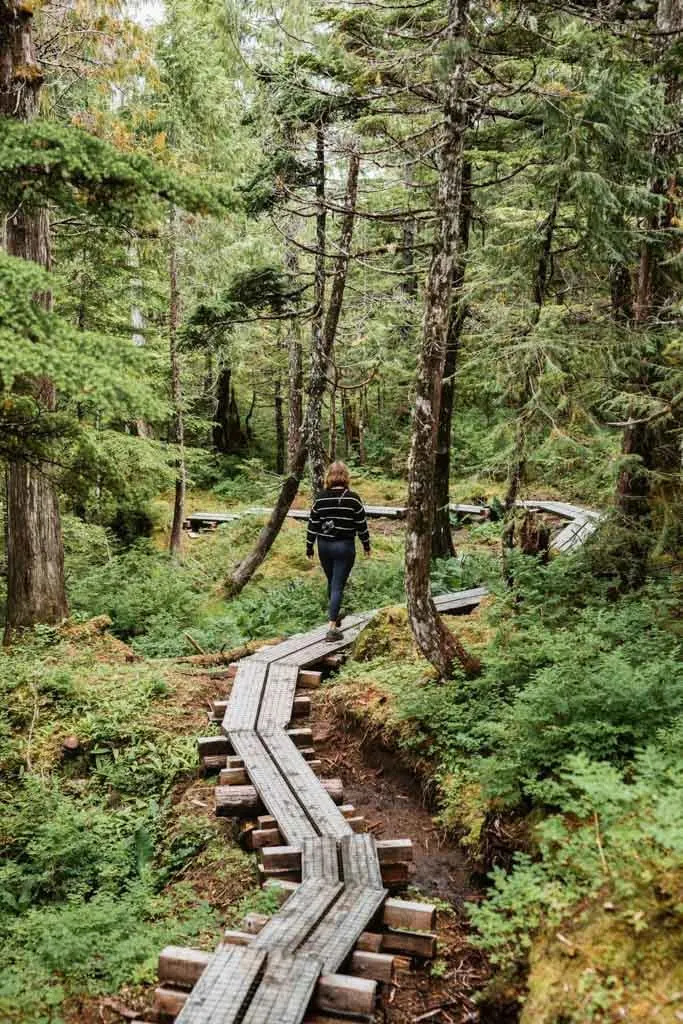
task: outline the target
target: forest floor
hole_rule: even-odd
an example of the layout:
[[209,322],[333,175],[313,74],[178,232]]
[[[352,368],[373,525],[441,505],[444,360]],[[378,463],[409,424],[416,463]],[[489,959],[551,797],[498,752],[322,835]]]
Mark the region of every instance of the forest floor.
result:
[[[314,727],[331,773],[343,777],[346,796],[382,836],[413,839],[416,849],[414,889],[441,903],[441,948],[436,963],[403,972],[383,1011],[391,1023],[474,1021],[566,1024],[627,1019],[677,1024],[683,1011],[681,963],[681,764],[680,580],[667,564],[638,593],[614,595],[599,544],[545,566],[518,559],[514,601],[500,575],[500,527],[497,523],[470,524],[455,531],[457,557],[434,565],[433,586],[443,592],[487,582],[492,594],[473,615],[447,619],[485,664],[481,678],[440,683],[414,647],[403,608],[402,523],[373,521],[373,559],[358,561],[347,595],[346,611],[386,608],[362,635],[347,662],[314,700]],[[149,1006],[159,950],[169,943],[213,949],[224,926],[237,927],[247,911],[275,909],[257,885],[255,858],[241,851],[231,824],[213,817],[213,780],[198,777],[195,737],[206,733],[208,699],[226,695],[226,683],[211,670],[178,658],[195,653],[188,635],[210,652],[310,629],[321,621],[325,588],[320,569],[305,560],[302,523],[286,523],[268,560],[240,597],[225,603],[220,590],[228,568],[250,546],[261,524],[256,516],[186,540],[179,562],[162,553],[169,507],[161,500],[157,530],[151,541],[116,547],[99,527],[65,519],[70,592],[76,620],[106,614],[112,623],[40,630],[0,656],[0,792],[5,808],[0,833],[0,945],[0,1018],[14,1024],[114,1024]],[[359,488],[369,501],[401,500],[401,481]],[[219,507],[207,492],[191,496],[192,507]],[[241,506],[268,504],[268,496],[243,493]],[[458,498],[474,498],[474,489],[463,487]]]

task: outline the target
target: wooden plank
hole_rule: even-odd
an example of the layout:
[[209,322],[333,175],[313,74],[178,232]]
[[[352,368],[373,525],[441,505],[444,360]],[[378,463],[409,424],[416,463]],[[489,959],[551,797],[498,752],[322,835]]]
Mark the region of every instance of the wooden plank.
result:
[[[311,727],[302,727],[300,728],[286,729],[286,734],[298,748],[309,748],[313,741],[313,733]],[[283,728],[287,723],[270,722],[262,724],[259,720],[259,732],[269,732],[278,727]]]
[[301,947],[303,953],[320,958],[323,962],[323,968],[326,973],[336,972],[350,953],[369,922],[381,907],[386,895],[385,889],[347,887],[342,894]]
[[269,666],[256,727],[259,732],[261,729],[275,726],[286,727],[291,720],[298,674],[296,666],[278,663]]
[[467,590],[434,596],[434,601],[435,605],[440,612],[445,613],[452,611],[464,610],[478,606],[484,597],[488,595],[488,591],[486,587],[480,587]]
[[202,767],[203,771],[207,774],[212,774],[223,769],[226,764],[226,755],[209,755],[201,759]]
[[[281,763],[279,755],[275,760],[278,766],[272,760],[262,738],[251,732],[231,732],[231,738],[236,751],[242,757],[252,782],[265,806],[278,823],[278,827],[290,845],[300,845],[305,837],[318,834],[312,823],[312,815],[303,809],[296,779],[291,778],[287,766]],[[314,774],[297,754],[292,744],[296,761],[305,768],[315,782],[316,790],[319,794],[323,792]],[[334,806],[326,793],[324,798]],[[286,782],[281,772],[288,776]],[[290,743],[282,732],[285,742]],[[292,790],[298,791],[296,798]]]
[[283,845],[283,837],[278,828],[271,829],[253,829],[248,836],[248,845],[251,850],[256,850],[268,847]]
[[211,958],[210,953],[187,947],[167,946],[160,952],[158,964],[158,977],[161,982],[168,982],[188,988],[194,986],[209,963]]
[[429,959],[436,957],[437,939],[436,935],[423,932],[416,933],[391,930],[382,934],[382,948],[383,952],[397,953]]
[[292,703],[291,716],[292,719],[305,718],[311,714],[311,698],[303,695],[301,696],[295,696]]
[[479,505],[464,503],[451,503],[449,506],[449,510],[454,512],[457,514],[487,516],[489,512],[489,507],[485,505]]
[[300,666],[310,666],[316,664],[329,654],[350,646],[359,634],[370,617],[369,615],[363,622],[349,629],[345,629],[343,639],[339,641],[329,642],[322,640],[314,644],[301,649],[297,652],[287,656],[287,661]]
[[344,882],[348,886],[367,888],[383,889],[380,867],[374,837],[368,833],[345,835],[341,841],[341,853]]
[[350,964],[350,970],[353,975],[360,977],[368,978],[385,983],[391,983],[395,976],[395,958],[390,954],[378,952],[357,950],[352,953]]
[[320,963],[313,958],[300,955],[285,955],[273,952],[269,954],[266,971],[243,1019],[243,1024],[299,1024],[303,1017],[313,995],[320,972]]
[[241,930],[233,929],[225,929],[223,933],[223,942],[226,944],[245,947],[251,944],[253,938],[252,934]]
[[316,689],[320,687],[322,682],[322,672],[308,669],[310,670],[299,670],[297,683],[299,687],[305,689]]
[[328,883],[317,878],[303,882],[297,886],[276,915],[272,916],[255,938],[252,944],[255,948],[294,953],[326,913],[333,902],[343,890],[341,883]]
[[376,845],[377,855],[380,865],[394,864],[408,862],[412,862],[414,858],[414,852],[412,840],[408,839],[395,839],[391,840],[377,840]]
[[228,710],[223,721],[223,731],[229,735],[233,732],[251,729],[255,728],[262,695],[265,684],[268,669],[267,665],[247,658],[241,662],[233,684]]
[[[306,810],[306,814],[315,825],[317,833],[340,837],[351,832],[350,827],[307,763],[300,757],[293,743],[282,729],[276,729],[260,737],[280,769],[287,778],[288,783],[296,793],[298,799]],[[280,828],[290,844],[296,846],[299,842],[299,836],[290,836],[286,823],[278,812],[268,805]]]
[[154,994],[154,1002],[156,1013],[164,1017],[175,1017],[180,1013],[188,999],[188,992],[165,985],[156,987]]
[[192,991],[177,1019],[176,1024],[234,1024],[240,1017],[253,985],[263,968],[266,959],[264,951],[246,947],[226,946],[218,949],[213,955],[209,964]]
[[340,879],[339,872],[339,863],[336,839],[331,836],[322,836],[318,838],[308,838],[304,840],[302,862],[302,880],[322,879],[332,884],[338,883]]
[[[214,791],[216,815],[220,817],[232,817],[243,819],[257,817],[264,809],[264,803],[255,785],[217,785]],[[343,803],[343,787],[340,779],[318,779],[322,793],[318,792],[316,798],[321,805],[323,793],[334,805]],[[277,787],[276,797],[288,800],[290,796],[297,801],[282,775],[278,775],[281,782],[275,783],[275,774],[270,778]],[[312,827],[307,835],[317,835],[319,831]],[[277,768],[271,763],[271,768],[277,775]],[[356,829],[350,825],[347,831],[353,831]],[[297,811],[292,811],[292,816],[296,816]]]
[[[281,661],[302,666],[310,663],[302,653],[308,648],[314,647],[319,648],[327,632],[328,626],[322,626],[307,633],[295,635],[280,643],[264,649],[246,660],[272,663],[276,661]],[[341,647],[348,645],[355,637],[354,630],[364,624],[373,613],[363,613],[345,617],[342,623],[342,631],[349,634],[349,639],[339,642]],[[334,644],[326,644],[321,648],[322,654],[312,659],[317,660],[326,654],[333,653],[336,648]]]
[[368,978],[352,977],[340,974],[325,974],[320,977],[317,985],[315,995],[315,1007],[323,1012],[328,1012],[364,1018],[371,1018],[375,1010],[377,982]]
[[197,744],[198,754],[200,758],[213,757],[221,756],[225,758],[232,753],[232,748],[229,739],[222,735],[208,736],[197,738]]
[[431,904],[390,898],[384,903],[383,918],[384,923],[387,927],[402,929],[410,931],[432,931],[436,925],[436,907]]
[[293,870],[300,870],[302,861],[302,849],[290,846],[274,846],[265,848],[261,851],[261,863],[265,870],[283,868]]

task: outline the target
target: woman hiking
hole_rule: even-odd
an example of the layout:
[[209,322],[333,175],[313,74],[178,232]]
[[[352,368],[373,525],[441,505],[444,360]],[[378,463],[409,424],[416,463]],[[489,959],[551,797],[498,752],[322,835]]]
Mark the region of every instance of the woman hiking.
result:
[[328,467],[325,481],[326,487],[316,499],[311,510],[307,529],[306,552],[308,558],[313,559],[315,542],[317,538],[319,559],[327,577],[329,606],[328,612],[329,626],[325,639],[332,642],[343,639],[340,611],[343,591],[355,560],[355,535],[359,536],[367,558],[371,552],[369,534],[364,506],[359,496],[350,489],[350,476],[348,468],[342,461],[335,461]]

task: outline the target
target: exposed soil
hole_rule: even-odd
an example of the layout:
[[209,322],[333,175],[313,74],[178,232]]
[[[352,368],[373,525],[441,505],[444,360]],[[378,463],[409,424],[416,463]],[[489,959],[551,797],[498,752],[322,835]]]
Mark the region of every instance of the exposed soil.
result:
[[518,1017],[518,1007],[513,997],[506,1005],[477,1004],[474,998],[492,974],[484,955],[471,944],[464,907],[465,901],[481,899],[481,892],[474,886],[463,850],[435,826],[429,807],[429,795],[416,776],[401,763],[397,754],[382,748],[374,739],[365,738],[359,729],[338,717],[323,692],[314,694],[311,720],[318,757],[323,760],[324,776],[343,778],[345,803],[352,803],[376,838],[411,838],[414,846],[414,870],[407,896],[438,900],[438,960],[422,963],[398,957],[397,985],[386,987],[375,1020],[393,1024],[464,1024],[471,1021],[481,1024],[514,1024]]

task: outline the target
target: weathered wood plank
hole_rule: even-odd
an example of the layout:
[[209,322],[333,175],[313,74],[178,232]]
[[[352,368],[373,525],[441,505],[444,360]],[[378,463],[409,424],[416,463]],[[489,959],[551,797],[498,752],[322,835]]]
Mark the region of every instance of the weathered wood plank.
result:
[[382,880],[374,837],[367,833],[363,833],[344,836],[341,841],[341,853],[343,874],[345,885],[355,887],[383,889]]
[[371,1018],[375,1010],[377,982],[368,978],[352,977],[341,974],[325,974],[320,977],[316,990],[315,999],[315,1006],[322,1011],[365,1018]]
[[259,708],[268,670],[267,664],[257,661],[253,661],[249,658],[241,662],[232,687],[229,706],[222,724],[223,731],[227,734],[237,731],[255,729]]
[[295,952],[311,931],[324,916],[335,899],[342,891],[342,883],[329,883],[317,878],[300,883],[275,916],[271,917],[255,938],[252,944],[256,948],[289,952]]
[[476,607],[484,597],[488,595],[488,591],[486,587],[480,587],[467,590],[434,596],[434,602],[437,608],[440,612],[445,613],[450,611],[463,610]]
[[276,663],[269,666],[256,728],[259,732],[263,728],[278,726],[285,728],[291,721],[298,674],[298,669],[294,666]]
[[161,982],[167,982],[188,987],[194,986],[209,963],[211,958],[210,953],[187,947],[167,946],[160,952],[158,964],[158,977]]
[[414,931],[432,931],[436,925],[436,907],[432,904],[390,898],[384,903],[383,918],[384,923],[387,927]]
[[380,865],[384,865],[401,863],[412,862],[414,858],[414,852],[412,840],[408,839],[395,839],[391,840],[377,840],[376,845],[377,855]]
[[332,884],[339,883],[339,863],[336,838],[329,836],[321,836],[319,839],[310,838],[304,839],[302,861],[302,878],[304,882],[310,879],[322,879]]
[[219,948],[213,955],[209,964],[197,982],[177,1019],[177,1024],[234,1024],[241,1014],[252,987],[263,967],[266,957],[263,951],[245,947],[228,946]]
[[[295,796],[293,790],[297,790],[296,782],[292,779],[286,765],[281,764],[278,756],[274,764],[262,738],[251,732],[231,732],[231,738],[236,751],[242,758],[253,784],[265,806],[278,823],[278,827],[290,845],[300,845],[306,836],[315,836],[317,832],[312,823],[312,815],[303,809],[300,795]],[[318,783],[315,775],[295,753],[297,762],[305,768],[315,782],[317,793],[324,792]],[[326,793],[325,798],[332,803]],[[281,772],[288,777],[286,781]]]
[[[315,825],[318,833],[340,837],[350,833],[351,829],[343,815],[339,811],[332,799],[320,784],[315,774],[308,765],[299,755],[293,743],[281,728],[260,736],[280,770],[287,778],[288,783],[296,793],[298,799],[305,808],[308,816]],[[291,845],[298,845],[298,837],[291,838],[287,830],[287,826],[278,813],[269,807],[281,830]]]
[[313,958],[300,955],[291,956],[273,952],[269,954],[266,971],[243,1019],[243,1024],[299,1024],[303,1017],[313,995],[320,973],[320,963]]
[[301,952],[322,959],[325,973],[337,971],[355,945],[357,940],[383,903],[387,892],[383,889],[346,887],[342,894],[301,947]]
[[[310,659],[306,659],[302,652],[309,648],[314,647],[318,648],[326,635],[328,627],[323,626],[307,633],[294,636],[283,642],[265,649],[247,660],[257,659],[261,662],[285,661],[289,664],[295,664],[303,666],[309,663]],[[342,647],[348,645],[355,637],[353,633],[354,629],[369,618],[368,612],[347,617],[343,620],[342,629],[345,635],[345,640],[340,642],[337,646]],[[322,653],[313,659],[314,661],[326,654],[333,653],[337,648],[333,643],[321,646]],[[350,636],[346,639],[347,632]]]

